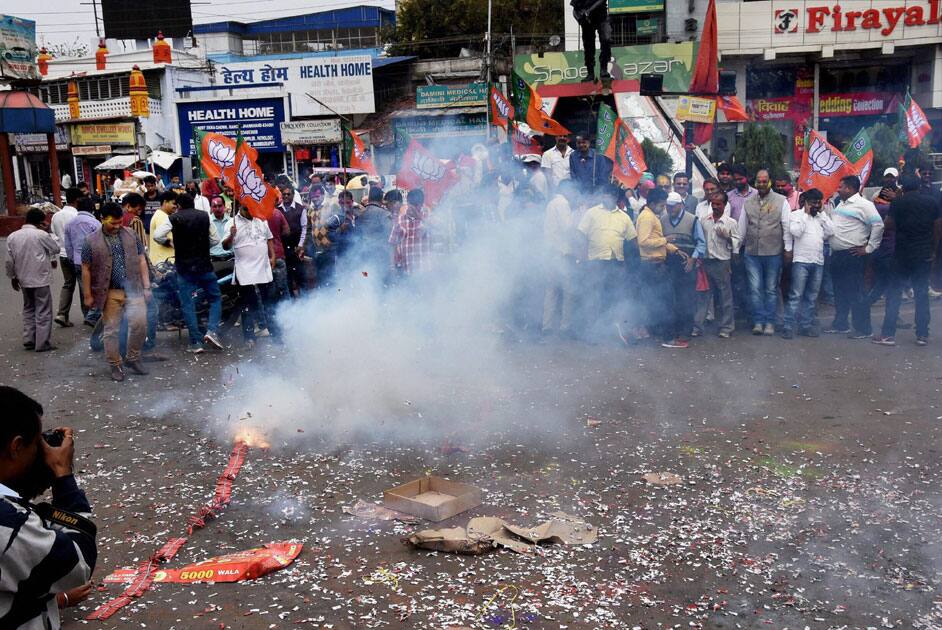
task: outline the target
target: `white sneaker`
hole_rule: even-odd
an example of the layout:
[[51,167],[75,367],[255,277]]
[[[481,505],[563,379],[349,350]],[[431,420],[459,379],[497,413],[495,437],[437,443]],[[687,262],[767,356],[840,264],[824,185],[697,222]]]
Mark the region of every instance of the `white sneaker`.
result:
[[758,323],[753,326],[752,330],[752,334],[755,335],[762,335],[763,333],[763,325]]
[[767,336],[771,336],[775,334],[775,329],[773,324],[769,323],[767,323],[764,327],[763,334]]
[[210,345],[218,350],[223,350],[224,347],[219,340],[215,333],[211,332],[208,332],[204,335],[203,342]]

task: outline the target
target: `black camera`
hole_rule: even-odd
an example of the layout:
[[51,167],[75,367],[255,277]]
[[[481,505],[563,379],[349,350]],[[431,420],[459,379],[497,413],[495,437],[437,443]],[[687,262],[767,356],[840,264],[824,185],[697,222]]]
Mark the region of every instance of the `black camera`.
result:
[[65,434],[62,430],[54,429],[56,430],[48,430],[43,432],[42,435],[43,440],[51,447],[57,447],[61,446],[64,440]]

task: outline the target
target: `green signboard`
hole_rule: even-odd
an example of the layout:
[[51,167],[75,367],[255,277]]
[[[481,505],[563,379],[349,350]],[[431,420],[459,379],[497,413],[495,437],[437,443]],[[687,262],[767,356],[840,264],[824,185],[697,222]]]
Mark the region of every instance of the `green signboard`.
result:
[[420,116],[396,117],[392,119],[393,129],[399,143],[403,131],[409,137],[418,139],[437,138],[452,138],[458,136],[484,136],[486,131],[486,112],[477,113],[434,116]]
[[609,13],[614,14],[636,13],[662,11],[664,10],[664,0],[609,0]]
[[[613,63],[611,72],[615,81],[639,81],[642,74],[655,73],[664,75],[664,91],[682,91],[688,88],[696,56],[696,45],[692,42],[677,43],[665,43],[612,48]],[[514,59],[514,70],[528,83],[536,87],[542,96],[573,96],[585,93],[583,84],[587,79],[582,50],[539,54],[517,55]]]
[[659,31],[660,22],[658,18],[651,18],[647,19],[641,18],[636,19],[636,35],[656,35]]
[[416,109],[480,106],[485,105],[487,101],[487,87],[485,82],[476,82],[468,84],[455,86],[436,85],[416,87]]

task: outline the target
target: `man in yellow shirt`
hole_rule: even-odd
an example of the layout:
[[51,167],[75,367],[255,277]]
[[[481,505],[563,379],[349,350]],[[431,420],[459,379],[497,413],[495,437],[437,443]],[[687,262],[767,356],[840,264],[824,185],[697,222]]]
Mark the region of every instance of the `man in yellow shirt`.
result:
[[168,221],[171,214],[175,213],[178,194],[170,190],[160,193],[159,199],[161,204],[159,209],[155,211],[151,219],[149,237],[148,255],[152,264],[156,265],[169,259],[174,257],[174,250],[172,240],[168,239],[166,244],[162,244],[154,239],[154,235],[160,225]]
[[[648,194],[646,205],[639,214],[637,220],[637,229],[640,258],[640,271],[641,299],[638,306],[643,310],[642,316],[644,324],[651,334],[662,339],[665,344],[673,340],[672,327],[667,325],[672,321],[668,306],[670,285],[666,262],[668,255],[678,255],[686,262],[689,256],[664,237],[660,216],[666,209],[669,194],[657,187]],[[678,193],[670,192],[674,204],[683,203]]]
[[585,284],[586,298],[585,309],[586,319],[585,326],[586,340],[597,343],[606,328],[610,331],[613,324],[620,332],[620,323],[625,319],[627,288],[624,252],[625,243],[637,237],[633,223],[627,213],[616,205],[618,188],[610,185],[599,197],[599,203],[586,211],[576,228],[585,238],[586,280]]

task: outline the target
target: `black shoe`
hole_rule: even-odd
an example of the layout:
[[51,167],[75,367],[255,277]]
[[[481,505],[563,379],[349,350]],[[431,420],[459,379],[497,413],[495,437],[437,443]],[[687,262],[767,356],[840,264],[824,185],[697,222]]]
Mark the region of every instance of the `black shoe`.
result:
[[65,328],[74,326],[74,324],[68,320],[62,317],[54,317],[54,322],[61,327]]
[[57,349],[56,347],[48,343],[43,346],[36,349],[36,352],[45,352],[52,351]]
[[125,366],[133,373],[139,375],[147,375],[148,371],[144,369],[140,362],[141,361],[126,361]]
[[35,349],[35,343],[33,342],[25,342],[24,341],[23,346],[25,350],[29,350],[31,351]]

